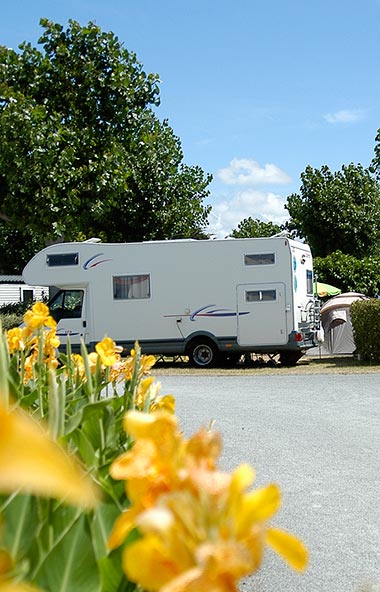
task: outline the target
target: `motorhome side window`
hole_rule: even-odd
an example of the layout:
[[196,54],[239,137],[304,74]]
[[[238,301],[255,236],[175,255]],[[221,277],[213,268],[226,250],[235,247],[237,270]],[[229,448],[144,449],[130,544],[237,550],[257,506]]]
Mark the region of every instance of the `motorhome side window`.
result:
[[54,267],[69,266],[78,265],[79,261],[79,253],[63,253],[59,254],[50,254],[46,256],[47,267]]
[[245,265],[249,266],[252,265],[271,265],[275,263],[275,254],[273,253],[260,253],[258,254],[250,254],[244,255],[244,261]]
[[313,272],[310,270],[306,270],[306,274],[307,290],[307,294],[312,295],[313,293]]
[[250,291],[246,291],[246,302],[254,302],[271,301],[275,301],[276,299],[276,290],[254,290]]
[[61,290],[55,295],[49,303],[50,314],[57,322],[62,319],[75,318],[81,318],[82,314],[83,294],[83,290]]
[[150,298],[150,278],[149,274],[143,274],[139,275],[113,276],[113,289],[114,299],[119,300],[124,300],[145,299]]

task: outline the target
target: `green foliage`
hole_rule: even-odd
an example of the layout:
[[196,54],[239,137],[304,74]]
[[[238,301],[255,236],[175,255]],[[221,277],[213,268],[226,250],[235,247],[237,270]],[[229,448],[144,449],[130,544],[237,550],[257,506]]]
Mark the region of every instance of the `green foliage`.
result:
[[234,238],[244,238],[267,237],[271,236],[280,232],[284,227],[275,224],[271,222],[264,222],[258,219],[254,219],[250,217],[244,219],[239,223],[237,228],[233,230],[230,236]]
[[353,256],[345,254],[340,251],[337,251],[326,257],[314,259],[314,272],[319,281],[334,285],[342,290],[342,292],[350,292],[350,291],[362,293],[368,296],[375,296],[380,294],[380,258],[374,257],[364,257],[360,259]]
[[371,169],[375,174],[378,180],[380,180],[380,127],[379,129],[376,136],[375,141],[376,142],[374,150],[375,152],[375,156],[372,161],[371,165]]
[[[0,274],[17,274],[21,275],[23,269],[26,263],[31,259],[34,254],[46,246],[46,241],[44,236],[36,236],[29,228],[26,224],[19,230],[13,227],[11,222],[2,220],[0,214]],[[2,195],[0,187],[0,200]]]
[[[109,374],[111,368],[101,369],[100,358],[95,369],[90,371],[87,353],[83,346],[84,376],[79,376],[70,353],[61,356],[62,367],[55,371],[49,370],[43,361],[35,363],[33,378],[25,382],[24,368],[27,352],[21,351],[1,361],[2,368],[8,367],[9,388],[14,400],[36,418],[42,418],[49,426],[51,435],[79,458],[103,492],[102,502],[93,510],[72,508],[57,500],[17,494],[0,496],[0,513],[2,517],[2,543],[11,553],[17,567],[17,575],[45,590],[86,592],[90,590],[96,592],[135,591],[137,586],[127,581],[123,572],[121,558],[122,548],[111,552],[106,545],[116,518],[128,504],[123,483],[112,479],[108,472],[112,461],[129,448],[131,442],[122,425],[125,412],[133,407],[144,372],[140,366],[140,349],[136,344],[136,355],[128,363],[128,371],[117,389]],[[6,348],[2,345],[0,353],[4,358]]]
[[380,330],[380,300],[375,299],[365,301],[356,301],[351,305],[350,312],[353,328],[354,336],[357,352],[363,361],[380,362],[380,342],[379,338]]
[[299,194],[293,194],[288,197],[286,207],[290,215],[290,220],[287,224],[289,230],[296,231],[300,237],[305,239],[310,246],[314,257],[325,257],[337,251],[359,258],[378,254],[380,241],[380,186],[369,170],[359,165],[350,164],[342,167],[341,171],[332,173],[326,165],[318,170],[308,166],[301,175],[302,183]]
[[5,314],[9,314],[24,315],[26,311],[30,308],[31,308],[33,303],[28,302],[12,302],[14,303],[9,303],[1,305],[0,308],[0,315]]
[[23,314],[9,313],[3,313],[0,308],[0,320],[2,329],[5,331],[18,326],[23,322]]
[[4,331],[8,331],[10,329],[15,327],[20,326],[23,321],[23,317],[25,313],[32,305],[32,303],[20,302],[4,304],[0,307],[0,316],[1,326]]
[[[41,22],[44,31],[39,41],[41,51],[27,43],[21,45],[18,52],[0,46],[0,249],[5,255],[3,272],[22,268],[26,261],[49,240],[75,240],[96,235],[108,241],[126,241],[196,236],[207,224],[209,208],[202,205],[211,177],[198,168],[184,165],[180,142],[166,121],[160,122],[151,109],[159,104],[158,75],[145,73],[135,54],[126,50],[114,34],[102,32],[93,22],[84,27],[71,20],[67,29],[43,18]],[[19,258],[7,246],[16,243],[20,246]]]

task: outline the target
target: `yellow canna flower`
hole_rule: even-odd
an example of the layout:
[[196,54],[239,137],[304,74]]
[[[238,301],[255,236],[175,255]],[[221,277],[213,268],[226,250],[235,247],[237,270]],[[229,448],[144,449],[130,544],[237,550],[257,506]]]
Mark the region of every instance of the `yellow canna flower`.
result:
[[72,504],[92,507],[97,503],[98,499],[97,491],[91,479],[85,475],[73,457],[69,457],[64,450],[51,440],[41,426],[19,409],[10,412],[0,406],[0,490],[7,493],[17,490],[52,497],[58,497]]
[[118,348],[113,340],[109,337],[105,337],[101,342],[97,343],[95,347],[96,351],[100,357],[103,365],[107,367],[111,366],[118,362],[120,358],[120,348]]
[[74,374],[79,378],[84,378],[85,376],[85,367],[83,357],[79,354],[71,354],[71,359],[73,366],[74,370]]
[[304,571],[307,560],[307,551],[301,542],[291,534],[278,529],[268,528],[266,534],[267,544],[269,545],[288,562],[293,569],[300,571]]
[[[119,382],[123,382],[126,378],[125,377],[125,362],[120,359],[117,361],[111,366],[110,371],[109,379],[111,383]],[[132,377],[132,373],[131,372],[130,378]]]
[[149,410],[151,412],[159,411],[159,410],[168,412],[174,415],[175,409],[175,398],[171,395],[167,395],[154,398],[150,405]]
[[34,364],[36,363],[37,359],[37,352],[33,351],[31,355],[26,358],[24,364],[24,383],[27,384],[29,380],[33,380],[34,376]]
[[146,410],[147,406],[148,406],[150,412],[161,410],[166,411],[170,413],[174,413],[175,407],[175,399],[172,395],[160,396],[161,385],[160,382],[155,381],[154,377],[147,377],[140,382],[135,398],[134,403],[136,409],[142,411]]
[[29,328],[35,330],[44,327],[56,328],[56,321],[50,316],[50,312],[48,306],[41,302],[38,302],[33,305],[31,309],[26,312],[24,316],[24,322]]
[[144,374],[149,373],[151,369],[154,365],[156,363],[156,359],[155,356],[151,355],[142,355],[140,359],[140,371]]
[[57,349],[60,345],[60,340],[56,333],[55,329],[51,329],[51,330],[44,332],[43,336],[44,338],[43,340],[44,352],[47,357],[53,353],[55,355]]
[[24,366],[24,383],[26,384],[30,381],[28,380],[33,380],[34,377],[33,368],[37,358],[36,357],[35,353],[33,353],[25,359]]
[[17,327],[11,329],[7,331],[8,346],[10,354],[13,354],[18,351],[24,351],[26,346],[24,337],[24,333],[21,327]]
[[[140,374],[148,374],[156,362],[156,358],[152,355],[147,355],[145,354],[140,356],[139,365],[139,370]],[[136,354],[136,349],[131,349],[130,354],[130,362],[133,367],[136,359],[137,352]],[[136,348],[139,348],[138,344],[136,344]]]
[[145,407],[146,400],[150,400],[152,396],[154,397],[156,393],[152,386],[154,382],[154,377],[150,376],[150,377],[143,379],[140,383],[137,390],[134,403],[136,409],[143,411]]
[[100,356],[95,352],[90,352],[87,357],[89,366],[91,372],[94,373],[97,366],[98,359]]
[[266,544],[281,554],[294,569],[303,570],[307,563],[307,551],[301,542],[292,535],[269,527],[268,522],[280,507],[280,491],[275,484],[249,491],[255,475],[250,465],[241,465],[231,474],[217,470],[217,460],[221,451],[220,435],[203,428],[187,441],[178,430],[177,420],[173,414],[161,411],[146,414],[131,410],[125,417],[125,428],[135,441],[133,448],[114,462],[111,467],[112,478],[126,480],[126,489],[131,505],[116,521],[109,542],[111,548],[120,545],[133,528],[137,528],[143,536],[126,547],[123,553],[123,566],[128,578],[151,592],[196,592],[203,590],[218,592],[237,592],[237,583],[240,578],[260,568]]

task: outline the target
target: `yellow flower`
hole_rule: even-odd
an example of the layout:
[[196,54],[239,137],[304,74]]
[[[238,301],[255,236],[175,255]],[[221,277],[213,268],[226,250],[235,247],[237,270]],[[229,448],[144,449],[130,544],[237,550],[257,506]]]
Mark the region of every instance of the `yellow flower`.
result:
[[218,592],[237,592],[237,583],[240,578],[258,569],[261,564],[265,547],[269,545],[284,557],[293,568],[303,571],[307,562],[307,552],[301,542],[290,534],[269,527],[268,523],[280,506],[280,492],[275,484],[255,490],[248,490],[254,479],[254,470],[248,465],[241,465],[231,474],[217,470],[217,460],[221,451],[220,435],[202,428],[189,440],[184,439],[178,428],[176,417],[164,412],[141,413],[134,411],[126,415],[125,428],[135,441],[133,448],[113,463],[111,473],[114,479],[126,479],[126,489],[131,505],[119,518],[115,524],[109,543],[112,548],[121,544],[132,528],[139,528],[141,538],[126,546],[123,555],[123,565],[128,578],[150,591],[171,592],[196,592],[203,590]]
[[[139,370],[141,374],[145,374],[150,372],[151,369],[156,362],[156,360],[155,356],[151,355],[141,355],[140,357]],[[132,359],[132,364],[134,364],[136,357],[136,349],[131,349],[130,353],[131,361]]]
[[[120,382],[124,381],[126,379],[125,376],[125,361],[124,361],[120,359],[118,361],[111,366],[109,378],[111,383]],[[132,373],[131,372],[130,379],[132,375]]]
[[36,351],[33,351],[31,355],[26,358],[24,364],[24,381],[25,385],[30,379],[31,381],[34,377],[34,364],[36,363],[37,359],[37,355]]
[[71,359],[73,366],[74,370],[74,374],[79,378],[84,378],[85,374],[85,367],[83,357],[79,354],[73,354],[71,355]]
[[142,355],[140,359],[140,371],[144,374],[149,373],[151,369],[154,365],[156,363],[156,359],[155,356],[151,355]]
[[97,343],[95,347],[96,351],[100,357],[103,365],[107,367],[111,366],[118,362],[120,358],[120,348],[118,348],[113,340],[109,337],[105,337],[101,342]]
[[153,378],[155,377],[147,377],[141,381],[138,387],[134,403],[136,409],[142,411],[149,409],[150,412],[161,410],[166,411],[170,413],[174,413],[175,407],[175,399],[172,395],[160,396],[159,393],[162,385]]
[[12,354],[18,351],[24,351],[26,346],[25,347],[25,342],[23,330],[19,327],[16,327],[7,331],[8,346],[10,354]]
[[97,366],[98,359],[100,356],[95,352],[90,352],[87,357],[89,365],[90,370],[93,374],[94,373]]
[[145,405],[146,400],[151,398],[151,394],[152,392],[154,397],[154,390],[152,387],[155,379],[151,376],[142,380],[141,381],[138,387],[134,403],[135,407],[140,411],[144,411]]
[[16,490],[53,497],[59,497],[72,504],[87,506],[94,506],[98,500],[97,491],[91,479],[85,475],[73,457],[68,456],[64,450],[51,440],[41,426],[19,409],[10,412],[0,406],[0,490],[7,493],[11,493]]
[[44,352],[46,356],[51,355],[52,351],[55,355],[57,349],[60,345],[60,340],[58,336],[57,337],[56,332],[53,328],[51,330],[44,332],[43,337],[44,335]]
[[174,414],[175,410],[175,398],[171,395],[164,395],[166,396],[157,397],[151,402],[150,406],[149,411],[152,412],[160,410],[168,412]]
[[24,316],[24,321],[27,326],[32,329],[38,329],[44,327],[56,328],[56,323],[54,319],[50,316],[50,312],[48,306],[41,302],[38,302],[33,305],[31,309],[26,312]]

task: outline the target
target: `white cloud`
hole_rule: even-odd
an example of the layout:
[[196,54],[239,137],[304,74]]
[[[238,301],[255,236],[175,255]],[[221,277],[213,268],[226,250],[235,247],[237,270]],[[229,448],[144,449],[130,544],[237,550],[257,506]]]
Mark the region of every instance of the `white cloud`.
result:
[[228,185],[247,185],[270,184],[286,184],[291,182],[291,177],[274,164],[265,164],[262,168],[256,161],[248,159],[242,159],[234,158],[230,163],[228,167],[220,169],[217,173],[218,178],[224,183]]
[[288,218],[287,212],[284,208],[284,198],[271,192],[258,191],[251,189],[239,192],[232,196],[231,199],[222,201],[214,204],[212,210],[209,220],[209,225],[207,232],[211,234],[215,234],[218,238],[224,238],[232,232],[243,219],[250,217],[259,219],[265,222],[272,222],[278,224],[284,223]]
[[336,112],[332,113],[325,114],[323,117],[327,122],[332,124],[341,123],[355,123],[359,121],[363,120],[365,114],[363,110],[359,109],[347,109],[345,110],[340,110]]

